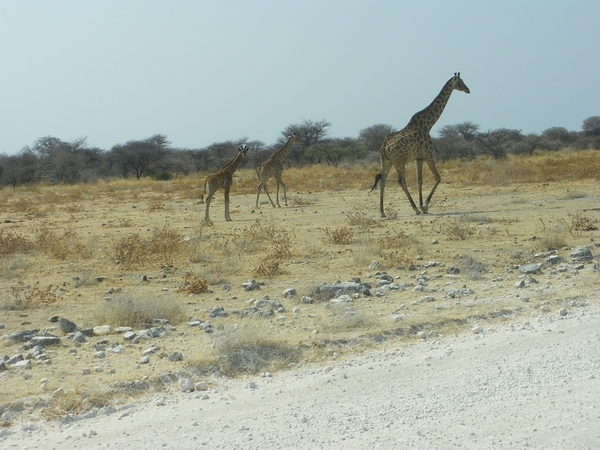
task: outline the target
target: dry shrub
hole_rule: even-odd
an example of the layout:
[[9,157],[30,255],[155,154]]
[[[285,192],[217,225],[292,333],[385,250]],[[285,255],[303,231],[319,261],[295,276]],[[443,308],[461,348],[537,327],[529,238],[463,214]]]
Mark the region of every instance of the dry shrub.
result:
[[63,260],[68,259],[74,259],[91,256],[91,249],[86,246],[81,240],[75,229],[68,228],[62,231],[62,235],[46,226],[42,226],[36,233],[35,238],[35,245],[36,249],[40,250],[44,253],[52,257]]
[[20,280],[16,285],[11,286],[9,290],[12,297],[12,302],[6,302],[3,309],[16,310],[33,309],[57,302],[62,297],[56,292],[60,291],[58,286],[49,285],[42,287],[38,281],[32,286],[28,285]]
[[346,227],[343,227],[335,229],[331,229],[327,227],[323,231],[325,240],[334,244],[341,244],[346,245],[352,243],[354,237],[354,233]]
[[156,298],[138,298],[126,296],[124,297],[117,297],[108,302],[105,302],[93,315],[93,323],[110,325],[114,327],[122,326],[137,327],[145,327],[152,325],[152,319],[166,319],[170,324],[175,325],[181,322],[184,318],[183,310],[179,304],[172,299]]
[[589,231],[594,231],[599,228],[595,225],[596,221],[595,220],[578,212],[572,215],[568,214],[571,219],[571,223],[570,230],[571,234],[580,234],[580,232]]
[[10,203],[10,205],[14,211],[28,215],[31,215],[35,213],[39,212],[39,203],[35,202],[29,197],[19,197]]
[[273,371],[279,369],[286,368],[300,360],[302,353],[299,347],[289,345],[284,342],[275,340],[262,328],[250,326],[236,329],[230,329],[215,335],[213,347],[216,354],[216,359],[220,372],[228,376],[236,376],[244,374],[255,374],[264,371]]
[[204,293],[208,291],[208,284],[206,278],[202,277],[198,277],[192,272],[187,272],[183,277],[184,282],[177,290],[177,292],[184,292],[188,294],[197,294]]
[[112,255],[116,262],[128,267],[145,264],[149,258],[148,246],[147,242],[143,240],[139,233],[134,233],[118,239],[112,239]]
[[157,255],[166,263],[171,263],[175,257],[181,250],[184,242],[182,237],[177,232],[173,230],[166,224],[162,229],[155,230],[152,238],[149,244],[151,253]]
[[379,237],[377,246],[379,250],[379,254],[383,257],[384,265],[387,266],[406,265],[410,263],[416,254],[422,254],[424,249],[421,241],[407,234],[403,230],[391,232]]
[[271,239],[269,249],[266,255],[260,260],[259,264],[254,271],[254,275],[268,278],[287,273],[282,267],[283,259],[291,256],[291,237],[285,232],[278,233],[273,233]]
[[296,196],[290,200],[292,205],[301,206],[307,206],[312,205],[316,202],[315,201],[310,199],[304,198],[296,195]]
[[354,212],[356,213],[350,213],[346,214],[347,219],[348,218],[350,226],[358,226],[365,229],[380,225],[380,222],[376,220],[366,216],[366,213]]
[[34,248],[34,243],[28,238],[18,233],[14,233],[10,231],[6,230],[0,230],[0,255],[6,255],[18,253],[24,253],[29,251]]
[[278,275],[284,274],[287,272],[281,268],[282,260],[280,259],[274,258],[270,255],[268,255],[259,260],[259,265],[255,268],[253,272],[254,276],[260,277],[271,278]]
[[163,209],[164,198],[160,197],[150,197],[147,201],[149,211],[155,211]]

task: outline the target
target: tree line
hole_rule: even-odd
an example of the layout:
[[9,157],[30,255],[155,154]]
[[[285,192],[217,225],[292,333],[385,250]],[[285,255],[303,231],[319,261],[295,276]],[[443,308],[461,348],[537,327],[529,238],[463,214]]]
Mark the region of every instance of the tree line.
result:
[[[246,144],[250,148],[242,166],[256,167],[284,144],[290,134],[295,132],[304,142],[293,148],[286,162],[290,166],[325,164],[336,166],[342,163],[379,161],[379,147],[387,134],[397,131],[392,125],[378,124],[362,129],[356,137],[329,137],[330,122],[326,120],[304,120],[299,123],[288,125],[274,144],[268,145],[261,141],[244,138],[214,143],[204,148],[193,149],[173,148],[165,135],[157,134],[147,138],[114,145],[109,151],[88,145],[84,137],[69,142],[50,136],[41,137],[15,155],[0,154],[0,188],[44,181],[52,183],[70,183],[91,182],[99,179],[121,177],[125,178],[150,176],[160,180],[167,180],[179,174],[214,171],[233,158],[240,144]],[[521,130],[502,128],[482,132],[477,124],[470,122],[443,126],[435,139],[437,159],[446,160],[455,158],[470,159],[483,155],[498,159],[514,154],[532,155],[535,150],[557,151],[565,148],[582,149],[600,149],[600,116],[593,116],[584,120],[581,131],[570,131],[562,127],[552,127],[540,133],[523,134]]]

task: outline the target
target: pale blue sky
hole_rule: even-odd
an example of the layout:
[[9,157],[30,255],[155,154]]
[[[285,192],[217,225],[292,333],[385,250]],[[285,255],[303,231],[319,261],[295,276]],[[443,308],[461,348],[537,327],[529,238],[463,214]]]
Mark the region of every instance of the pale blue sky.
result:
[[414,113],[428,105],[455,71],[459,71],[472,94],[454,93],[435,129],[467,121],[478,123],[482,130],[504,127],[537,133],[556,125],[579,131],[584,118],[600,114],[600,26],[600,0],[409,1],[355,0],[156,1],[0,0],[0,153],[15,153],[41,136],[51,135],[67,141],[86,136],[90,145],[108,150],[115,144],[165,133],[174,147],[201,148],[218,141],[247,137],[273,144],[287,125],[306,119],[331,121],[331,137],[357,136],[361,129],[381,122],[402,128]]

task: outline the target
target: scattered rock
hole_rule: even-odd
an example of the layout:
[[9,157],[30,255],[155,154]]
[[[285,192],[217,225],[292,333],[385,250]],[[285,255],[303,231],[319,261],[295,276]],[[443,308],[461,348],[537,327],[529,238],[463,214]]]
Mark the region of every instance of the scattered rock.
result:
[[568,312],[566,308],[561,308],[560,310],[559,308],[558,314],[561,316],[565,316],[569,313]]
[[97,326],[93,327],[93,334],[97,336],[100,336],[107,335],[111,333],[111,329],[110,325],[104,325],[100,326]]
[[555,265],[564,262],[564,258],[558,255],[552,255],[547,258],[546,257],[545,263],[549,265]]
[[203,382],[198,382],[195,386],[196,391],[205,391],[209,388],[208,387],[206,383],[206,382],[201,381]]
[[39,330],[35,329],[36,330],[24,330],[16,332],[6,335],[5,336],[7,339],[14,340],[22,342],[26,342],[28,341],[38,334]]
[[473,327],[471,331],[475,334],[479,334],[483,333],[483,328],[479,325],[477,325]]
[[372,270],[376,270],[381,268],[381,264],[377,260],[373,260],[369,263],[368,268]]
[[223,307],[216,307],[214,308],[213,308],[209,315],[210,318],[224,317],[228,317],[228,313],[225,311]]
[[57,321],[59,328],[65,333],[74,333],[78,328],[76,324],[65,318],[61,317],[59,317]]
[[187,378],[183,378],[178,381],[178,384],[180,391],[185,392],[191,392],[195,390],[195,386],[191,379]]
[[568,255],[574,260],[572,261],[576,262],[587,261],[593,259],[593,255],[591,250],[591,246],[583,245],[578,247]]
[[533,263],[532,264],[528,264],[520,265],[518,270],[522,273],[527,274],[532,274],[541,273],[541,264],[537,263]]
[[245,291],[251,291],[258,290],[261,288],[260,287],[254,279],[250,279],[243,283],[242,282],[242,287],[243,285]]
[[284,298],[291,298],[297,295],[297,293],[295,289],[293,288],[289,288],[284,290],[282,295],[283,295]]
[[182,353],[175,351],[173,352],[167,356],[167,359],[172,362],[175,362],[183,360],[183,356]]
[[43,347],[51,345],[55,345],[60,344],[61,340],[58,336],[48,334],[44,336],[36,336],[34,337],[23,345],[26,348],[31,348],[35,346],[41,346]]

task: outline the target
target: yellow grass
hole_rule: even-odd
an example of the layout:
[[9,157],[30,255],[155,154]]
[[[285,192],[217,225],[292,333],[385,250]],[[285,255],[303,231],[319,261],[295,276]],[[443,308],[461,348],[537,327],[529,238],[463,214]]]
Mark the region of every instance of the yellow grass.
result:
[[[566,303],[574,280],[581,289],[597,288],[598,281],[555,278],[556,290],[532,290],[530,302],[525,304],[512,292],[519,275],[515,265],[539,261],[537,254],[554,250],[568,259],[568,247],[599,241],[600,153],[592,150],[539,153],[531,157],[511,156],[504,160],[449,161],[438,164],[442,179],[427,215],[415,216],[391,171],[384,206],[389,218],[380,220],[378,191],[368,194],[379,168],[377,164],[333,167],[321,165],[286,169],[282,177],[287,186],[288,208],[255,207],[257,180],[253,167],[237,170],[231,192],[231,223],[223,220],[223,191],[217,193],[211,206],[212,224],[203,223],[204,206],[197,197],[206,173],[159,182],[148,178],[104,180],[84,185],[36,185],[0,190],[0,301],[6,333],[25,327],[58,331],[47,318],[57,314],[85,327],[104,324],[141,326],[154,318],[167,318],[178,328],[160,343],[162,356],[176,349],[184,353],[184,363],[156,360],[156,364],[132,368],[139,357],[139,345],[110,360],[114,370],[83,377],[80,371],[93,368],[87,358],[73,359],[69,344],[56,347],[52,365],[33,365],[34,379],[49,378],[48,389],[64,388],[49,414],[73,413],[90,407],[92,384],[142,386],[141,379],[184,370],[197,373],[214,370],[231,375],[284,368],[302,361],[329,359],[380,344],[380,339],[395,341],[417,339],[417,331],[455,332],[481,320],[500,322],[507,319],[492,314],[500,308],[510,309],[516,315],[549,310]],[[417,284],[422,276],[436,289],[426,294],[410,289],[330,307],[324,298],[305,304],[299,298],[311,295],[317,282],[345,281],[356,277],[374,284],[376,270],[385,270],[402,282]],[[249,303],[265,298],[281,300],[285,308],[268,318],[253,315],[208,319],[209,312],[218,305],[227,311],[247,309]],[[36,393],[17,373],[7,372],[0,395],[0,407]],[[477,295],[458,299],[443,299],[447,287],[473,287]],[[196,317],[213,322],[215,334],[187,326],[187,321]],[[0,340],[0,354],[18,353],[20,344]],[[252,277],[263,283],[259,291],[245,292],[241,284]],[[409,188],[416,198],[414,164],[407,168]],[[293,286],[299,295],[284,299],[281,292]],[[432,175],[425,169],[425,190],[431,189]],[[461,274],[449,277],[446,267],[460,267]],[[379,269],[368,268],[373,259],[379,262]],[[435,301],[422,301],[423,295],[435,296]],[[274,179],[269,182],[270,193],[275,195]],[[118,335],[110,335],[110,342],[121,341]],[[404,318],[392,321],[394,314],[404,314]],[[99,338],[89,338],[90,349]],[[87,355],[85,345],[77,351]],[[493,297],[503,288],[502,298]],[[425,266],[431,260],[441,265]]]

